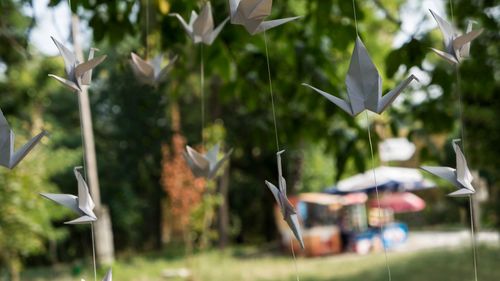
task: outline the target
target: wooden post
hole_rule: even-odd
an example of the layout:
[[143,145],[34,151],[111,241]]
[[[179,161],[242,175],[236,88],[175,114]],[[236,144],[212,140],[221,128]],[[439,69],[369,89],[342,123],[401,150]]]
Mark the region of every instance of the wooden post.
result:
[[[84,149],[85,173],[85,177],[89,186],[92,197],[95,203],[96,214],[99,219],[94,223],[96,247],[97,260],[99,264],[109,264],[113,262],[114,258],[114,252],[113,237],[111,225],[111,221],[107,207],[101,205],[99,182],[98,177],[96,156],[91,113],[87,86],[82,86],[82,91],[78,93],[80,116],[82,138]],[[79,22],[79,18],[77,14],[72,14],[71,23],[72,36],[75,54],[80,62],[84,61],[83,53],[80,41]]]

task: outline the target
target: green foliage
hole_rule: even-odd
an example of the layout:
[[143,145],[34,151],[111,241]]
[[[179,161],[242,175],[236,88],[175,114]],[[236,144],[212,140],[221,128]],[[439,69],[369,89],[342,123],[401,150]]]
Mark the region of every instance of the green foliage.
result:
[[[201,1],[136,1],[72,0],[71,8],[90,23],[97,46],[109,57],[94,73],[93,85],[90,90],[102,199],[110,207],[117,249],[148,249],[157,247],[160,240],[160,201],[165,195],[160,187],[161,163],[161,144],[169,141],[171,136],[170,103],[178,103],[181,113],[181,129],[189,144],[195,146],[201,143],[200,87],[199,82],[200,46],[192,44],[175,18],[167,16],[167,12],[179,12],[186,18],[192,9],[199,9]],[[319,96],[300,86],[301,82],[310,83],[342,97],[347,93],[344,81],[356,33],[351,1],[334,0],[293,0],[274,3],[272,18],[300,15],[305,17],[267,32],[280,147],[287,150],[283,161],[290,192],[318,191],[344,177],[363,171],[371,166],[366,117],[352,118]],[[206,140],[210,145],[223,138],[224,148],[235,148],[231,161],[229,201],[232,222],[241,223],[236,240],[240,242],[262,242],[274,238],[273,198],[264,185],[264,179],[276,181],[275,142],[263,35],[251,36],[242,27],[228,24],[212,46],[204,47],[206,119]],[[69,168],[79,162],[81,141],[77,97],[46,77],[48,73],[62,74],[62,59],[41,59],[37,53],[26,59],[27,36],[33,21],[19,12],[20,5],[29,5],[30,1],[1,1],[1,10],[10,12],[0,19],[1,36],[0,61],[7,66],[4,79],[0,81],[1,107],[17,128],[29,135],[27,122],[16,123],[16,119],[42,123],[51,133],[50,145],[39,148],[43,155],[58,155],[59,168],[37,167],[37,174],[23,175],[21,165],[18,174],[9,174],[8,186],[21,181],[23,188],[39,183],[40,188],[73,192],[75,182]],[[450,150],[442,154],[430,139],[438,133],[450,138],[459,137],[459,131],[453,68],[439,60],[428,48],[440,46],[441,39],[437,30],[425,35],[416,35],[394,51],[390,43],[400,26],[397,10],[405,1],[356,1],[359,32],[384,79],[384,92],[391,88],[415,66],[429,75],[431,82],[420,89],[426,98],[416,104],[408,90],[397,99],[403,102],[375,119],[390,123],[392,132],[409,131],[411,136],[428,140],[421,156],[423,161],[454,165]],[[498,103],[498,48],[492,43],[497,41],[498,20],[491,14],[495,1],[469,1],[455,0],[455,17],[463,30],[466,16],[474,19],[487,30],[472,45],[472,58],[461,66],[461,85],[464,108],[466,152],[472,168],[479,169],[496,185],[487,215],[497,213],[493,220],[500,218],[498,183],[499,152]],[[149,58],[161,53],[180,55],[167,82],[155,88],[137,84],[129,65],[130,50]],[[212,4],[216,23],[221,22],[228,13],[227,0],[213,0]],[[18,211],[27,214],[28,230],[39,215],[22,206]],[[28,195],[12,193],[12,203]],[[43,242],[34,242],[31,252],[38,252]],[[72,258],[80,246],[68,245]],[[80,229],[71,229],[72,236],[83,237]],[[52,233],[35,229],[34,235],[44,240],[42,233]],[[50,5],[57,5],[62,0],[51,0]],[[55,217],[50,210],[47,219]],[[209,198],[210,202],[217,202],[218,198]],[[372,134],[376,148],[377,136]]]
[[[195,280],[209,281],[216,280],[224,281],[228,280],[253,281],[283,281],[296,279],[293,267],[293,261],[289,255],[278,256],[258,248],[233,248],[223,252],[211,251],[197,254],[192,257],[190,269]],[[390,253],[389,258],[394,279],[401,280],[419,281],[423,279],[429,280],[452,281],[465,279],[473,280],[473,270],[471,262],[470,249],[466,248],[460,249],[438,249],[422,252],[400,253]],[[342,281],[383,281],[388,279],[384,261],[383,254],[379,254],[365,255],[334,256],[308,259],[298,258],[297,262],[300,280],[315,281],[337,280]],[[135,255],[131,258],[119,260],[113,267],[113,278],[125,281],[141,279],[148,280],[158,280],[166,269],[173,270],[185,267],[185,263],[170,251],[163,254]],[[478,280],[497,280],[500,276],[496,267],[500,261],[498,254],[498,247],[484,246],[478,249],[479,271]],[[30,281],[42,281],[47,280],[56,281],[69,280],[68,269],[64,268],[50,269],[40,268],[28,272],[23,276],[23,280]],[[82,276],[88,280],[92,273],[87,270]]]

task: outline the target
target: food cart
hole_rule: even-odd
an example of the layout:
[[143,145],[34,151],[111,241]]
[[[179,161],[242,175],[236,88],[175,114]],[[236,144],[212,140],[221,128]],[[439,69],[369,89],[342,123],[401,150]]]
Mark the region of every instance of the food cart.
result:
[[278,208],[275,209],[275,217],[281,237],[281,241],[284,248],[290,249],[290,242],[295,252],[307,256],[320,256],[340,253],[346,251],[350,251],[362,254],[382,250],[384,245],[390,249],[398,246],[405,242],[408,236],[408,228],[405,223],[395,221],[394,213],[417,212],[425,208],[425,202],[417,196],[407,191],[411,191],[435,187],[433,183],[424,179],[417,169],[381,167],[376,171],[379,182],[378,186],[380,201],[380,205],[376,198],[372,172],[357,175],[339,182],[335,188],[328,188],[322,193],[303,193],[289,198],[292,204],[296,207],[301,223],[305,249],[302,250],[283,220]]

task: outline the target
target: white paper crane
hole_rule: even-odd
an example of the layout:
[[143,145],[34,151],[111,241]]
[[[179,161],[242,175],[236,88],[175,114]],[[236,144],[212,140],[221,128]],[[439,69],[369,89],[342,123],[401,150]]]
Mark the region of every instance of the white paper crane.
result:
[[197,177],[203,177],[207,179],[213,179],[224,162],[228,159],[231,154],[233,150],[232,149],[227,153],[219,160],[217,161],[220,147],[218,143],[214,147],[205,154],[201,154],[189,146],[186,146],[186,151],[184,152],[184,156],[188,165],[193,173]]
[[301,231],[300,224],[298,218],[297,213],[295,209],[289,201],[287,197],[286,182],[282,174],[281,154],[285,151],[284,150],[277,152],[278,176],[278,184],[279,188],[266,180],[265,183],[272,193],[280,208],[284,219],[287,223],[296,238],[299,242],[302,248],[304,248],[304,244]]
[[460,36],[457,30],[448,22],[431,10],[429,10],[436,21],[437,22],[443,37],[444,44],[445,50],[443,51],[431,48],[435,53],[447,61],[453,64],[458,64],[464,59],[470,57],[470,47],[471,41],[478,37],[483,31],[483,29],[475,30],[473,32],[472,28],[473,22],[469,21],[466,33]]
[[8,123],[0,108],[0,165],[10,169],[13,169],[39,142],[47,133],[43,131],[34,137],[20,148],[19,150],[15,151],[14,148],[15,139],[15,135]]
[[271,14],[272,4],[272,0],[229,0],[231,24],[243,25],[248,32],[252,35],[254,35],[286,23],[300,18],[300,16],[296,17],[292,17],[268,21],[263,20]]
[[162,68],[163,56],[161,55],[156,56],[153,60],[149,61],[144,60],[134,53],[132,51],[131,56],[131,65],[134,73],[138,80],[142,83],[147,84],[152,86],[156,86],[167,79],[167,75],[172,69],[174,64],[177,59],[177,56],[169,60],[168,64]]
[[75,212],[81,217],[64,223],[67,224],[81,224],[92,223],[98,219],[93,211],[95,205],[90,194],[89,189],[79,170],[83,167],[74,167],[74,173],[78,183],[78,197],[73,195],[65,194],[39,193],[44,197],[51,200],[60,205],[67,207]]
[[359,37],[357,37],[354,49],[352,54],[348,72],[345,82],[347,87],[348,100],[344,100],[307,84],[303,83],[302,85],[309,87],[320,94],[352,116],[355,116],[365,110],[365,109],[379,114],[383,112],[399,95],[410,83],[413,80],[418,80],[414,75],[410,75],[406,80],[402,82],[394,89],[382,96],[382,80],[363,43]]
[[229,17],[222,22],[219,26],[214,29],[214,23],[212,14],[212,10],[210,2],[206,2],[201,11],[199,15],[194,11],[191,12],[191,15],[188,24],[177,12],[169,15],[174,16],[178,19],[185,30],[194,42],[195,44],[202,43],[207,45],[211,45],[215,39],[219,34],[229,19]]
[[92,69],[101,63],[106,57],[106,55],[94,58],[94,52],[99,50],[95,48],[91,48],[89,53],[89,57],[87,62],[80,63],[77,59],[75,54],[70,51],[61,43],[55,39],[56,38],[51,37],[63,58],[65,66],[65,70],[67,79],[51,74],[48,75],[54,78],[61,83],[73,91],[80,92],[82,85],[90,85],[92,74]]
[[459,140],[453,140],[453,146],[456,156],[456,169],[448,167],[440,167],[422,166],[421,169],[433,174],[449,182],[455,186],[458,190],[454,192],[449,194],[449,196],[456,197],[460,197],[469,196],[475,193],[475,190],[471,183],[472,183],[473,177],[468,167],[467,162],[464,155],[461,150],[458,144],[461,141]]

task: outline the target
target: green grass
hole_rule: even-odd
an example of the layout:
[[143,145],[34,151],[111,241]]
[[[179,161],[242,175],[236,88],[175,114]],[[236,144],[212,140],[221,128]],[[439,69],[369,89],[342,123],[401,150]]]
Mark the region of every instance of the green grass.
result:
[[[194,255],[188,264],[186,260],[163,254],[140,256],[120,259],[113,267],[113,280],[118,281],[146,281],[167,280],[161,278],[161,272],[166,269],[172,269],[184,267],[191,267],[194,281],[267,281],[296,280],[294,263],[292,257],[255,253],[248,249],[232,249],[225,252],[212,251]],[[388,253],[392,274],[392,280],[403,281],[469,281],[474,280],[470,249],[463,249],[451,250],[442,249],[415,253]],[[347,255],[318,258],[298,258],[297,264],[301,281],[388,281],[383,254],[376,254],[364,256],[349,254]],[[78,280],[85,277],[87,281],[93,280],[93,274],[88,270],[84,271],[82,275],[71,276],[71,269],[67,267],[59,267],[54,269],[40,268],[27,270],[22,277],[22,281],[55,281]],[[483,281],[495,281],[500,280],[500,248],[488,247],[482,247],[478,249],[479,273],[478,280]],[[98,280],[103,276],[105,270],[100,270]]]

